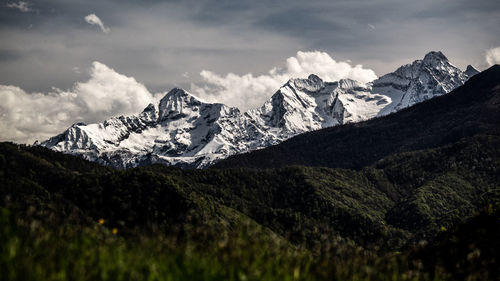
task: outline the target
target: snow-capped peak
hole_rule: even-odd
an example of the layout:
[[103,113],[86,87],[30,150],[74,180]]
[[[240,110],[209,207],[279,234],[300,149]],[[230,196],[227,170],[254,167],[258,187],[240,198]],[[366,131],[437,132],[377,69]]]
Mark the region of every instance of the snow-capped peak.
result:
[[405,65],[397,69],[395,72],[387,74],[372,82],[372,92],[390,97],[392,102],[385,107],[380,111],[379,115],[385,115],[399,110],[417,103],[446,93],[463,84],[470,76],[470,74],[462,71],[450,63],[444,54],[440,52],[430,52],[421,60],[417,60],[410,64]]
[[447,62],[449,63],[448,59],[442,52],[438,51],[431,51],[425,55],[422,61],[427,64],[433,64]]
[[160,100],[160,104],[161,104],[170,100],[177,100],[181,99],[186,100],[190,100],[192,99],[201,102],[198,98],[188,92],[183,89],[179,88],[174,88],[167,93],[166,93],[164,97]]
[[192,110],[199,107],[203,104],[200,100],[186,91],[179,88],[175,88],[170,91],[160,100],[159,107],[159,119],[167,118],[171,118],[175,116],[181,117],[179,115],[188,114],[184,111],[188,110]]
[[284,85],[288,85],[291,87],[300,91],[307,92],[316,92],[323,88],[324,87],[324,83],[322,79],[316,75],[312,74],[310,75],[309,75],[307,79],[291,79]]

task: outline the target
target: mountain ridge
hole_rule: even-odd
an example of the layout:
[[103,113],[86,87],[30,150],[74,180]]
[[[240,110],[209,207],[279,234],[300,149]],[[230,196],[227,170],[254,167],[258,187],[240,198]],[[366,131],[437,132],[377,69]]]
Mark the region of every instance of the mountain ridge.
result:
[[[394,72],[383,76],[373,82],[365,84],[345,78],[335,82],[326,82],[313,73],[306,78],[293,78],[286,83],[267,101],[259,108],[242,113],[236,108],[217,103],[206,103],[183,89],[175,88],[168,92],[160,101],[158,106],[150,104],[138,115],[114,117],[99,124],[75,124],[63,133],[40,144],[54,150],[82,156],[86,159],[119,168],[127,168],[157,163],[190,168],[203,168],[229,156],[272,146],[299,134],[333,126],[362,121],[378,116],[385,115],[433,97],[445,94],[447,91],[463,84],[475,70],[468,68],[468,74],[453,66],[441,52],[430,52],[422,59],[401,67]],[[420,88],[425,88],[425,94],[420,95]]]

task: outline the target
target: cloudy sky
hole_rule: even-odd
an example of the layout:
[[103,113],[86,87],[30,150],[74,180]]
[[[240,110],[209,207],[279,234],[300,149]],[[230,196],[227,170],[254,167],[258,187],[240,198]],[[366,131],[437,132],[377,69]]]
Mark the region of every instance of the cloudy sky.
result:
[[368,81],[393,70],[401,65],[423,57],[430,50],[440,50],[457,66],[462,68],[471,63],[481,70],[500,61],[500,0],[424,0],[420,1],[390,0],[303,1],[299,0],[166,0],[71,0],[0,0],[0,140],[30,142],[56,134],[74,122],[98,122],[115,115],[136,113],[174,86],[185,88],[207,100],[227,103],[245,110],[254,107],[272,95],[282,82],[293,76],[300,77],[313,72],[328,81],[348,77]]

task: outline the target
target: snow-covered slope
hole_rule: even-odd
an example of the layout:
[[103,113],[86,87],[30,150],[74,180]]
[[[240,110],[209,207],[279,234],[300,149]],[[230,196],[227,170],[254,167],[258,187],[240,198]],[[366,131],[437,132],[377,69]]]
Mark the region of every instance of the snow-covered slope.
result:
[[459,69],[451,64],[445,56],[440,52],[430,52],[421,60],[417,60],[412,63],[400,67],[394,72],[385,75],[372,82],[372,92],[386,96],[390,98],[392,102],[383,108],[378,115],[385,115],[426,100],[449,92],[464,83],[471,76],[477,74],[477,70],[472,67],[468,68],[468,72],[463,72]]
[[367,86],[353,80],[341,80],[337,82],[325,82],[315,75],[311,75],[306,79],[291,79],[272,96],[261,108],[249,111],[245,114],[251,119],[256,121],[260,126],[268,128],[271,133],[279,141],[304,132],[351,122],[358,122],[373,117],[385,106],[392,101],[388,97],[376,94],[372,94]]
[[232,155],[273,145],[298,134],[327,127],[353,122],[357,122],[396,111],[427,99],[444,94],[463,84],[467,79],[479,72],[471,66],[464,72],[452,65],[441,52],[431,52],[422,59],[401,67],[394,72],[383,76],[371,83],[365,84],[346,79],[335,82],[326,82],[314,74],[305,79],[291,79],[283,86],[260,108],[241,113],[238,109],[221,104],[207,103],[181,89],[173,89],[162,98],[158,105],[149,104],[139,115],[115,117],[98,124],[75,124],[61,134],[40,144],[54,150],[82,156],[87,159],[116,167],[124,168],[157,163],[187,167],[206,167],[218,160]]
[[238,145],[245,134],[242,130],[241,115],[238,109],[219,104],[205,103],[181,89],[173,89],[164,96],[157,107],[151,103],[140,115],[126,117],[122,116],[110,119],[98,124],[75,124],[62,134],[52,138],[41,144],[54,150],[80,155],[87,159],[122,168],[154,163],[162,163],[181,166],[204,166],[221,157],[247,150],[247,145]]

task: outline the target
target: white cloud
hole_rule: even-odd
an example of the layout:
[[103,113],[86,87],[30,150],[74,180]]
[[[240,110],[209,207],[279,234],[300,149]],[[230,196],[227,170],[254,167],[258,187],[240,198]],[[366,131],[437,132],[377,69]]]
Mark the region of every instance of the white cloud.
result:
[[492,48],[486,51],[486,61],[487,62],[489,66],[491,66],[495,64],[500,64],[500,47],[495,47],[497,48]]
[[155,99],[145,86],[139,83],[132,77],[127,77],[116,72],[102,63],[94,62],[90,72],[90,77],[88,81],[75,83],[72,89],[65,91],[55,88],[50,93],[28,93],[16,86],[0,85],[0,137],[0,141],[8,140],[17,142],[30,143],[37,139],[44,140],[61,132],[75,122],[84,122],[88,123],[99,122],[113,116],[134,114],[140,112],[150,103],[154,103]]
[[7,3],[6,5],[8,8],[12,8],[20,10],[22,12],[27,12],[31,11],[30,5],[28,2],[22,1],[20,1],[16,3]]
[[89,14],[84,18],[86,22],[92,25],[98,25],[103,32],[105,33],[109,33],[110,31],[110,29],[104,25],[100,18],[94,14]]
[[284,66],[272,68],[267,74],[255,76],[251,73],[240,75],[229,73],[223,76],[204,69],[200,74],[207,85],[201,86],[193,84],[190,90],[195,94],[208,101],[223,103],[232,106],[237,106],[242,110],[246,110],[260,106],[276,91],[287,81],[291,78],[305,78],[310,74],[314,73],[326,81],[338,81],[339,79],[350,78],[364,83],[369,82],[377,78],[373,70],[364,68],[360,65],[353,66],[346,62],[337,62],[325,52],[316,51],[310,52],[304,52],[298,51],[295,57],[291,57],[287,59]]
[[[48,93],[28,93],[19,87],[8,85],[0,85],[0,141],[12,141],[26,143],[31,143],[36,140],[43,140],[60,133],[72,124],[78,122],[92,123],[99,122],[114,116],[135,114],[141,111],[150,103],[156,103],[159,97],[151,94],[144,85],[138,82],[132,77],[128,77],[118,73],[102,63],[94,62],[90,71],[90,77],[88,81],[75,83],[72,88],[65,91],[55,88]],[[298,52],[296,56],[288,58],[283,66],[273,68],[267,74],[258,76],[247,74],[240,76],[232,73],[222,76],[206,70],[202,71],[201,75],[206,83],[205,87],[192,86],[194,93],[206,100],[213,102],[220,102],[239,107],[244,110],[262,105],[272,94],[290,78],[306,77],[313,72],[327,81],[334,81],[344,78],[350,78],[365,82],[375,79],[376,75],[372,70],[363,68],[359,65],[353,66],[345,62],[336,62],[328,54],[320,52]]]

